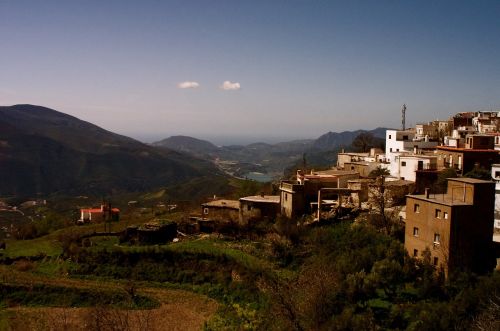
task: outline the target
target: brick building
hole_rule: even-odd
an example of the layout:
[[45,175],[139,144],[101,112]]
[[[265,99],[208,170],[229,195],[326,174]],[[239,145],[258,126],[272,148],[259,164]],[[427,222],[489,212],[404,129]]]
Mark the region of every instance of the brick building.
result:
[[438,168],[454,168],[458,174],[462,175],[474,169],[477,163],[482,168],[489,170],[491,169],[491,164],[499,162],[499,152],[493,149],[483,149],[461,148],[457,148],[446,146],[438,146],[436,149],[436,154],[438,157]]
[[446,273],[456,270],[463,269],[481,273],[492,270],[495,264],[495,260],[491,258],[494,214],[495,182],[466,178],[448,179],[447,194],[434,194],[412,195],[407,195],[406,210],[405,247],[411,256],[420,258],[425,250],[429,248],[431,255],[431,262]]

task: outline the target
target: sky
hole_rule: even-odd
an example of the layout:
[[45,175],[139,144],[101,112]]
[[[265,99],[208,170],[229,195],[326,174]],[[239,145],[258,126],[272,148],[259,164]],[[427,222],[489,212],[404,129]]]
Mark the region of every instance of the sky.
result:
[[407,126],[436,119],[444,119],[459,111],[500,110],[500,1],[383,1],[245,0],[117,1],[51,1],[0,0],[0,105],[27,103],[45,106],[67,113],[115,132],[150,141],[181,134],[212,140],[217,143],[285,140],[317,137],[326,132],[401,126],[401,104],[407,103]]

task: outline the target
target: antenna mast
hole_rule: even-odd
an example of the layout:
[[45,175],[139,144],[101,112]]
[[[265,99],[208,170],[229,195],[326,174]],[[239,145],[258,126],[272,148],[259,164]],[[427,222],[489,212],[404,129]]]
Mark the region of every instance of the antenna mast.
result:
[[403,104],[402,109],[402,130],[405,131],[405,118],[406,108],[407,110],[406,104]]

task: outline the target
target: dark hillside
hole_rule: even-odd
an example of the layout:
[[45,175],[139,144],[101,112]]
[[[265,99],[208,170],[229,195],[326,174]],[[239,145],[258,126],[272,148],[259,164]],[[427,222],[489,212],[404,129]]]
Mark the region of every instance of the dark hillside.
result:
[[199,177],[212,177],[222,175],[211,163],[197,158],[167,149],[157,149],[127,137],[112,133],[94,125],[71,116],[43,107],[27,105],[19,105],[10,107],[0,107],[0,195],[22,195],[29,196],[39,194],[64,193],[77,194],[102,194],[125,191],[143,191],[181,183]]

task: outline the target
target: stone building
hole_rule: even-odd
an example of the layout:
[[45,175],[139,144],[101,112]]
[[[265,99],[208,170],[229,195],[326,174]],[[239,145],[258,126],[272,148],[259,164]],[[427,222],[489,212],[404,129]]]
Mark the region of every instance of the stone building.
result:
[[264,220],[264,221],[268,220],[273,221],[277,216],[280,212],[280,196],[266,195],[261,195],[257,196],[250,196],[244,197],[239,199],[239,220],[242,224],[246,224],[249,222],[257,220],[258,221]]
[[202,211],[202,217],[207,218],[212,220],[229,221],[235,221],[239,220],[239,209],[240,201],[236,200],[219,199],[205,203],[201,205]]
[[455,270],[463,269],[481,273],[491,270],[495,264],[492,248],[494,201],[495,186],[493,182],[467,178],[448,179],[447,194],[430,194],[428,190],[422,195],[408,195],[406,205],[405,248],[412,257],[421,258],[424,251],[428,249],[431,255],[431,261],[437,268],[441,269],[447,274]]
[[311,213],[311,203],[318,202],[318,193],[321,189],[330,188],[347,188],[348,181],[360,178],[359,173],[355,171],[331,169],[329,170],[312,172],[309,174],[304,174],[299,170],[297,174],[297,180],[287,181],[280,182],[280,214],[288,218],[293,218],[302,216],[302,215]]

